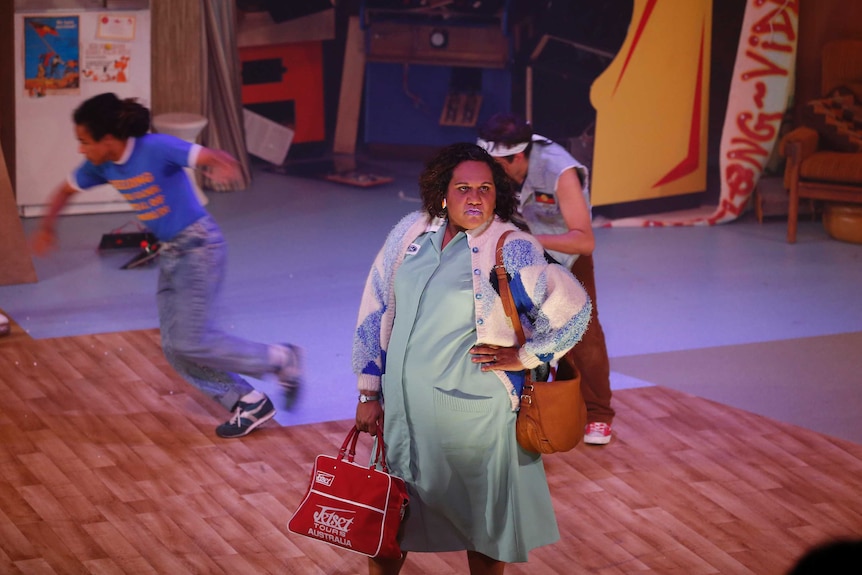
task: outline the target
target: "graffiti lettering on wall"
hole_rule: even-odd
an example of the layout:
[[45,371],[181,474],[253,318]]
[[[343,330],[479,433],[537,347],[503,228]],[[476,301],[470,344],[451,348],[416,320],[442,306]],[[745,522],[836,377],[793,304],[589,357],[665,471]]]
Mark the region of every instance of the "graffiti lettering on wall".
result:
[[732,220],[740,215],[756,185],[777,141],[780,127],[787,109],[792,89],[791,83],[797,43],[798,0],[749,0],[741,36],[721,145],[721,169],[722,179],[721,204],[714,217],[716,222]]

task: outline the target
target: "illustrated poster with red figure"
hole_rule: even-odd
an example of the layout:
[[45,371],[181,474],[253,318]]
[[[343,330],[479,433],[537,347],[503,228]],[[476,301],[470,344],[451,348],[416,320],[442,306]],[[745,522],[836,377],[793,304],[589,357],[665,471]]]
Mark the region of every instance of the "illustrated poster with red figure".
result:
[[79,16],[41,16],[24,18],[24,88],[28,96],[38,98],[53,95],[79,94]]

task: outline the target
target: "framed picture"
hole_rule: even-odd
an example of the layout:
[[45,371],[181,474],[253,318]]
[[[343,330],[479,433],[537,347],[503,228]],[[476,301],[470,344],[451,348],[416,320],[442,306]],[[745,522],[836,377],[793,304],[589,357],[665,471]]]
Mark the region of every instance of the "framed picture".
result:
[[78,94],[80,85],[79,20],[78,16],[52,16],[36,16],[24,18],[24,85],[26,93],[32,97],[43,97],[51,95]]

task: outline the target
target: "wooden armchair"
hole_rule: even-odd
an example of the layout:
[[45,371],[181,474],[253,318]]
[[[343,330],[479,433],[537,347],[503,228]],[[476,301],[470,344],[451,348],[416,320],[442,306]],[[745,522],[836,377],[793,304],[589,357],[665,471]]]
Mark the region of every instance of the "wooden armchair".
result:
[[[855,136],[851,136],[851,145],[838,148],[826,141],[832,133],[820,132],[810,126],[801,126],[788,133],[780,142],[780,152],[787,159],[784,178],[784,183],[789,192],[787,241],[795,244],[800,200],[805,199],[846,203],[862,204],[862,147],[858,147],[858,151],[851,151],[856,144]],[[862,40],[841,40],[831,42],[825,46],[822,55],[822,90],[824,95],[832,93],[836,88],[849,89],[853,94],[857,105],[862,105]]]
[[819,200],[862,204],[862,153],[837,152],[818,149],[819,135],[814,129],[800,126],[785,136],[782,142],[782,152],[787,160],[785,171],[785,185],[789,191],[787,242],[792,243],[796,241],[799,206],[800,199]]

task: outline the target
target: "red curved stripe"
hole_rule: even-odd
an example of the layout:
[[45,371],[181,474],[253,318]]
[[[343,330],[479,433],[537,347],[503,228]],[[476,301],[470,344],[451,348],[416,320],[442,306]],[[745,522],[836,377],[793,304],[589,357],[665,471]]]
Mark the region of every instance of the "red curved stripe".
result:
[[627,54],[623,67],[615,85],[613,92],[614,95],[626,71],[628,65],[638,45],[643,32],[650,17],[652,11],[658,0],[649,0],[642,15],[639,23],[632,43]]
[[704,48],[705,38],[705,23],[702,29],[696,84],[692,112],[688,150],[687,156],[674,168],[655,184],[653,188],[666,184],[694,172],[699,167],[701,139],[701,128],[703,80]]

